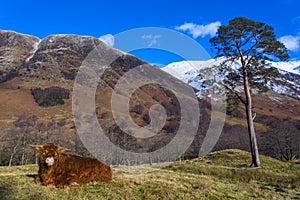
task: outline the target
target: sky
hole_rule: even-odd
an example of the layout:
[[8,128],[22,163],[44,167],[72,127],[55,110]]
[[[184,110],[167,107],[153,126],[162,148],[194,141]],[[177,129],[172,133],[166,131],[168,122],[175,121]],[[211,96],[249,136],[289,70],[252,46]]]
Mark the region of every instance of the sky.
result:
[[[230,19],[239,16],[243,16],[256,21],[260,21],[272,25],[274,28],[277,39],[284,43],[288,49],[292,60],[300,60],[300,2],[297,0],[254,0],[250,1],[230,0],[225,1],[221,0],[208,1],[194,0],[186,0],[182,1],[176,0],[170,1],[162,0],[140,1],[123,0],[105,1],[98,0],[72,1],[69,0],[33,1],[10,0],[12,1],[2,1],[0,9],[0,29],[5,30],[11,30],[43,38],[51,34],[71,34],[88,35],[100,38],[106,41],[108,45],[115,46],[115,37],[129,30],[146,27],[155,27],[167,29],[183,34],[201,45],[211,58],[215,55],[210,49],[209,39],[215,35],[217,30],[220,25],[226,25]],[[151,49],[154,45],[159,46],[159,42],[165,38],[155,32],[142,35],[143,39],[148,42],[147,48],[140,49],[129,52],[146,61],[163,66],[171,62],[183,60],[182,56],[176,53],[157,49]],[[173,43],[179,43],[175,39]],[[127,44],[131,43],[128,39]]]

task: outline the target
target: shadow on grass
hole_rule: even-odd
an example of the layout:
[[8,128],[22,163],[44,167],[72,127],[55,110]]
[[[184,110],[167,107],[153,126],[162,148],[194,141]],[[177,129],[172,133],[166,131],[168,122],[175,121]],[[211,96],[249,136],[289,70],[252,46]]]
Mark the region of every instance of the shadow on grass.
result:
[[34,181],[35,177],[39,176],[36,174],[26,174],[26,176],[33,179]]

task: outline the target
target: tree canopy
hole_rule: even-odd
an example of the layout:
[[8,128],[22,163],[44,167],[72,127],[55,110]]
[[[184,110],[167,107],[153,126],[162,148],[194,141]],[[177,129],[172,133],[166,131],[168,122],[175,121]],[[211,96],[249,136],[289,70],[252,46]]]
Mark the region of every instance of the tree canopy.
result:
[[237,65],[245,67],[249,78],[249,83],[252,88],[257,88],[261,91],[267,91],[266,85],[269,80],[277,76],[278,76],[278,70],[269,66],[267,61],[271,61],[286,60],[289,56],[286,47],[280,42],[276,38],[273,27],[264,23],[251,20],[244,17],[237,17],[231,20],[230,20],[228,25],[219,27],[216,37],[210,38],[211,47],[216,53],[216,57],[224,57],[226,58],[220,69],[226,76],[225,84],[228,88],[233,89],[237,86],[235,83],[242,82],[242,68],[232,67],[234,63]]

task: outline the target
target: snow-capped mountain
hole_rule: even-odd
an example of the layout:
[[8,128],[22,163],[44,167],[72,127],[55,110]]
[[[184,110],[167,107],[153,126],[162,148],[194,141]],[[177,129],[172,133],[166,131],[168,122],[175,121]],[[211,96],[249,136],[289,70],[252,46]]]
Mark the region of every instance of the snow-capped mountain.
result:
[[[162,68],[162,70],[187,83],[201,92],[209,89],[209,85],[207,83],[210,78],[210,81],[217,77],[218,81],[224,77],[218,71],[211,68],[223,62],[223,59],[211,59],[206,61],[184,61],[172,63]],[[270,62],[271,65],[279,70],[280,76],[273,80],[269,81],[267,85],[269,89],[277,93],[292,97],[300,100],[300,59],[299,61],[279,62]]]

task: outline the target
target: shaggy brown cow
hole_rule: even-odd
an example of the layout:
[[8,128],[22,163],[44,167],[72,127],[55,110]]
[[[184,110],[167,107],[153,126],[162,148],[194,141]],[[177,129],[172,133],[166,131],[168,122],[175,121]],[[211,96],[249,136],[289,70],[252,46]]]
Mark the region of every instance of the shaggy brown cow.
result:
[[76,156],[77,155],[64,154],[66,149],[51,143],[42,145],[34,146],[36,150],[39,154],[39,169],[37,177],[35,178],[35,182],[44,185],[54,185],[57,187],[63,187],[69,185],[77,185],[81,183],[91,183],[96,184],[100,182],[106,182],[112,179],[111,168],[105,164],[96,159],[92,158]]

